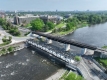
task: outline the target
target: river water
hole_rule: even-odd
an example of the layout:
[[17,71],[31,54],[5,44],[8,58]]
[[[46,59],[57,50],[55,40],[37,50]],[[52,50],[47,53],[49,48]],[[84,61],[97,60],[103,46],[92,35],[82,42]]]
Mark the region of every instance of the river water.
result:
[[45,58],[39,55],[39,52],[37,52],[33,54],[31,50],[25,48],[25,49],[18,51],[12,54],[8,54],[5,56],[0,57],[0,80],[44,80],[56,72],[57,72],[58,69],[60,69],[60,67],[56,65],[55,65]]
[[107,23],[103,23],[103,24],[94,25],[89,27],[88,26],[86,27],[80,28],[76,30],[76,31],[71,34],[67,35],[66,38],[71,39],[73,39],[80,42],[92,45],[99,47],[101,47],[105,45],[107,45]]

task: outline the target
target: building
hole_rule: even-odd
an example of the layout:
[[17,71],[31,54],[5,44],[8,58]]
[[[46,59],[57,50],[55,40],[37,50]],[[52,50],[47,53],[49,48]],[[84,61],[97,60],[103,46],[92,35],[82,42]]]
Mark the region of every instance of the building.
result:
[[41,15],[40,18],[41,19],[44,21],[45,24],[47,21],[50,21],[56,24],[60,22],[62,19],[63,21],[63,17],[54,15],[48,16],[50,15]]
[[39,16],[33,16],[29,15],[31,16],[25,15],[27,16],[15,16],[14,19],[14,24],[20,24],[18,25],[29,23],[33,20],[39,18]]
[[0,13],[0,18],[5,18],[5,13],[1,12]]
[[59,16],[52,16],[46,15],[34,16],[30,14],[28,14],[24,16],[17,16],[17,14],[14,18],[14,24],[19,24],[20,25],[24,23],[29,23],[33,20],[37,18],[39,18],[43,20],[45,24],[47,21],[50,21],[54,23],[59,23],[62,19],[63,21],[63,17]]

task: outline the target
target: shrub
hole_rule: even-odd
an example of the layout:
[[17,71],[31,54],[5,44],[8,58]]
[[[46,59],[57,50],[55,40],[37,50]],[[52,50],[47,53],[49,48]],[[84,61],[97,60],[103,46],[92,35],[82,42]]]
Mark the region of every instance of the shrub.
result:
[[9,47],[7,50],[10,52],[14,51],[13,50],[13,47]]
[[76,61],[80,61],[80,57],[79,56],[75,56],[75,59]]

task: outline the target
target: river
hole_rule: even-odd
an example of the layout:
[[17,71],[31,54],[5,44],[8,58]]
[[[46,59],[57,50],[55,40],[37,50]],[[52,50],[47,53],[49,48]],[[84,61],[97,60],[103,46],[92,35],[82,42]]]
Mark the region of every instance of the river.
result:
[[105,45],[107,45],[107,23],[102,23],[104,24],[100,24],[89,26],[91,27],[88,26],[81,28],[78,29],[71,34],[70,34],[66,36],[65,37],[69,39],[73,39],[80,42],[92,45],[99,47],[101,47]]
[[44,80],[56,72],[57,72],[58,69],[60,69],[60,67],[56,65],[55,65],[48,60],[46,58],[39,55],[39,52],[37,52],[33,54],[32,55],[32,51],[28,49],[24,48],[26,49],[23,49],[14,53],[5,55],[6,56],[1,56],[0,59],[0,80]]

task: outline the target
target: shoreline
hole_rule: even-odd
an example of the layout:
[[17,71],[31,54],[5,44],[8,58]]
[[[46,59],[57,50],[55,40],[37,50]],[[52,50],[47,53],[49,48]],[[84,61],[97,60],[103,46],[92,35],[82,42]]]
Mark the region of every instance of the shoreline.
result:
[[63,37],[73,33],[74,32],[76,31],[74,30],[66,34],[60,35],[56,34],[58,33],[53,34],[51,33],[47,33],[55,36]]

